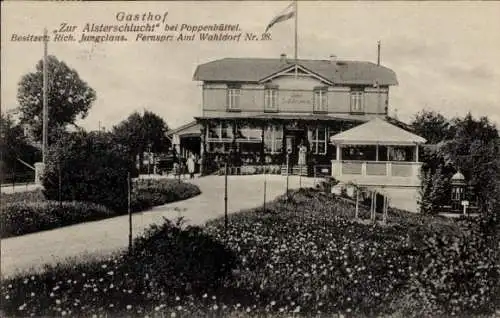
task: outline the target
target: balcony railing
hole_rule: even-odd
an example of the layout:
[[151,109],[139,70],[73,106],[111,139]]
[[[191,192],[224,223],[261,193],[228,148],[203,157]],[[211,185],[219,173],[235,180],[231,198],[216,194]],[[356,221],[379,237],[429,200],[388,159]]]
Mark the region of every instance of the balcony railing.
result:
[[393,177],[414,178],[419,176],[422,163],[418,162],[383,161],[360,161],[348,160],[340,161],[332,160],[332,173],[334,177],[336,177],[344,175],[364,177]]

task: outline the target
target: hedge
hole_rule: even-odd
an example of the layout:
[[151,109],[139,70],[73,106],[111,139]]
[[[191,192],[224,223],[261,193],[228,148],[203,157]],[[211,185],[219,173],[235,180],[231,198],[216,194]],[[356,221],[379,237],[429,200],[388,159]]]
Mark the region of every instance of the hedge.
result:
[[40,231],[52,229],[82,222],[92,221],[108,217],[114,216],[113,212],[102,205],[86,202],[68,202],[46,201],[41,201],[37,202],[29,202],[9,203],[2,206],[1,212],[3,225],[2,232],[2,237],[16,236]]
[[[86,222],[127,214],[127,209],[112,210],[102,205],[89,202],[67,201],[46,201],[40,189],[35,191],[2,195],[2,205],[0,209],[3,224],[3,228],[0,232],[2,238],[31,233]],[[197,186],[186,183],[181,183],[175,180],[151,180],[147,182],[137,181],[134,185],[132,194],[131,207],[132,212],[140,212],[156,206],[190,198],[201,193]]]

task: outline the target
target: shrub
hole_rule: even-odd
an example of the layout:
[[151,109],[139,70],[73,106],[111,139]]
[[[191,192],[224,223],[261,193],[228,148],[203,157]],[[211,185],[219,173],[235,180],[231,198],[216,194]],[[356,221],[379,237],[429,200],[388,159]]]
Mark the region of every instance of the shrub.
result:
[[1,196],[2,205],[5,205],[11,203],[32,202],[39,201],[44,201],[46,200],[41,189],[37,189],[37,190],[21,192],[17,192],[11,193],[6,194],[2,193]]
[[177,180],[165,179],[155,180],[139,179],[134,182],[133,188],[134,190],[132,200],[132,209],[136,212],[138,208],[143,209],[176,201],[184,200],[195,196],[201,193],[200,189],[195,185],[188,183],[180,182]]
[[124,150],[115,145],[108,134],[78,132],[65,136],[50,149],[42,181],[45,189],[44,193],[49,200],[59,200],[59,177],[61,181],[61,196],[63,201],[85,201],[104,205],[111,209],[116,210],[126,209],[127,195],[127,173],[132,170],[132,164]]
[[1,236],[5,237],[21,235],[60,227],[74,224],[86,221],[91,221],[113,216],[113,212],[103,206],[91,203],[81,202],[69,202],[42,201],[38,202],[23,202],[2,204],[1,212],[3,225]]
[[[61,202],[45,200],[41,189],[36,191],[15,193],[2,196],[2,205],[0,210],[4,226],[2,237],[22,235],[79,223],[92,221],[115,216],[126,214],[127,208],[115,211],[91,202],[65,201]],[[131,212],[143,211],[155,206],[186,199],[201,193],[198,187],[191,184],[178,182],[177,180],[150,180],[146,181],[136,181],[131,199]]]
[[153,277],[156,285],[176,293],[193,292],[199,292],[217,287],[223,280],[229,276],[236,263],[236,257],[223,245],[204,233],[201,227],[191,226],[183,228],[181,222],[175,224],[165,218],[165,223],[159,226],[154,224],[145,232],[144,236],[136,239],[134,243],[133,252],[128,260],[129,271],[140,275],[146,273]]

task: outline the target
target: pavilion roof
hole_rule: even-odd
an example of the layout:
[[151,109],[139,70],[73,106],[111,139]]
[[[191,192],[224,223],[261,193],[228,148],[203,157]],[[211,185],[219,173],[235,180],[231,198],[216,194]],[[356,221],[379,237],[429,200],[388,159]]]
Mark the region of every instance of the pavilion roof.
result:
[[421,137],[379,118],[376,118],[365,123],[340,133],[331,137],[330,141],[335,144],[354,145],[408,145],[423,144],[427,140]]

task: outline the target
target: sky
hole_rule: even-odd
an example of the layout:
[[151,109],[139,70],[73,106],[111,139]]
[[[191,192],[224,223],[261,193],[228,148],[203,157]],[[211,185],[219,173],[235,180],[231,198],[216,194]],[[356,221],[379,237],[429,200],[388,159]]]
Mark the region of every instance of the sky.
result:
[[[475,116],[487,116],[500,128],[500,2],[346,2],[298,1],[298,57],[306,59],[326,59],[333,53],[340,60],[361,60],[377,62],[377,41],[381,40],[381,64],[390,68],[396,72],[400,84],[390,90],[389,112],[407,123],[422,109],[438,111],[448,117],[463,116],[469,111]],[[97,98],[86,118],[77,122],[85,128],[112,127],[135,111],[150,110],[164,118],[171,129],[193,120],[201,112],[201,83],[192,80],[197,65],[225,57],[249,57],[278,58],[282,52],[293,57],[294,43],[294,20],[277,23],[271,30],[272,40],[242,42],[167,42],[159,43],[135,42],[135,35],[126,43],[108,43],[48,42],[48,52],[78,71],[80,77],[96,90]],[[289,1],[260,2],[256,1],[148,2],[8,2],[2,2],[1,23],[1,100],[2,112],[17,107],[17,86],[22,75],[34,71],[36,63],[43,57],[43,43],[11,41],[12,34],[27,35],[42,35],[44,26],[53,31],[63,23],[78,26],[75,36],[78,40],[85,23],[119,24],[116,19],[117,13],[134,14],[152,13],[162,15],[167,12],[167,24],[239,24],[243,32],[262,33],[270,20],[288,6]]]

